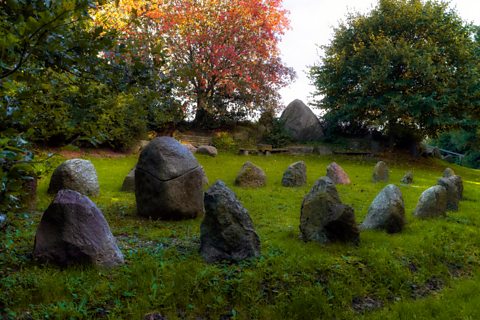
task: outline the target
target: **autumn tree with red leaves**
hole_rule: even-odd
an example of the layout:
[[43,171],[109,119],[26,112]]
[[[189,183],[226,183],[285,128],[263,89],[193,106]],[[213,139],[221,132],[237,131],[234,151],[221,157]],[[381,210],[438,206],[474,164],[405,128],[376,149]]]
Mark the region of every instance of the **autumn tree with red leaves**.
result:
[[280,38],[289,26],[287,11],[281,7],[281,0],[179,0],[164,1],[159,0],[150,2],[120,1],[118,8],[144,18],[150,19],[150,28],[146,29],[131,25],[129,32],[143,33],[142,38],[155,38],[164,48],[168,57],[170,73],[177,80],[177,92],[185,101],[194,115],[196,124],[203,125],[208,121],[231,115],[244,116],[251,115],[264,110],[271,110],[278,107],[278,89],[288,84],[294,76],[293,71],[285,66],[281,60],[278,45]]

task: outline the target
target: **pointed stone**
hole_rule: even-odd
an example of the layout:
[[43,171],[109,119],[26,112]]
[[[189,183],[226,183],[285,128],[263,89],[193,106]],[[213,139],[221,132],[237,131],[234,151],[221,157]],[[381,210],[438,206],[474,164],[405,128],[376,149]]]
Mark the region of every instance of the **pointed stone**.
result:
[[419,199],[418,203],[414,212],[414,216],[421,218],[429,218],[442,216],[446,216],[447,202],[447,192],[444,186],[436,185],[425,190],[421,195]]
[[404,201],[400,189],[396,186],[392,184],[388,185],[378,194],[369,207],[367,215],[360,227],[361,230],[368,229],[383,229],[390,233],[400,232],[403,228],[406,222],[405,217]]
[[62,189],[69,189],[77,191],[88,196],[98,196],[99,192],[99,185],[96,171],[93,165],[89,160],[79,159],[71,159],[64,162],[55,169],[52,175],[47,193],[54,194]]
[[286,170],[283,175],[282,180],[282,185],[286,187],[297,187],[302,186],[306,184],[306,166],[304,161],[299,161],[290,165]]
[[106,267],[112,267],[123,263],[124,259],[110,230],[109,226],[102,213],[88,197],[72,190],[65,189],[59,191],[52,202],[43,215],[36,232],[34,250],[33,254],[36,259],[43,262],[50,262],[62,266],[81,264],[89,264]]
[[336,184],[350,184],[351,182],[349,177],[342,167],[337,164],[338,163],[332,162],[327,168],[327,177],[328,177]]
[[266,175],[264,171],[259,167],[255,165],[249,161],[246,161],[242,167],[235,180],[235,185],[242,187],[248,187],[255,188],[262,187],[266,185]]
[[378,182],[382,181],[383,182],[387,182],[389,179],[389,171],[388,167],[384,161],[378,161],[374,168],[373,175],[373,180],[374,182]]
[[201,243],[200,252],[204,259],[209,263],[218,262],[224,260],[236,262],[245,259],[260,256],[260,241],[247,210],[241,204],[237,199],[235,194],[221,181],[217,181],[212,186],[205,194],[205,217],[201,225]]

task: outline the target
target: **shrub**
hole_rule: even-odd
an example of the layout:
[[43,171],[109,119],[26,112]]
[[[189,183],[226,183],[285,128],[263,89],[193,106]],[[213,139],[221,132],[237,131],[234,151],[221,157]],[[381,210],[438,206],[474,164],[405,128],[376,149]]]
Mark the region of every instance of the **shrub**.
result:
[[217,149],[221,150],[230,151],[234,151],[237,147],[236,143],[230,133],[223,131],[215,133],[215,134],[212,140],[212,143]]
[[277,118],[273,118],[271,127],[267,130],[263,138],[263,142],[270,144],[275,148],[283,147],[287,145],[292,142],[292,139],[288,132],[285,129],[283,121]]

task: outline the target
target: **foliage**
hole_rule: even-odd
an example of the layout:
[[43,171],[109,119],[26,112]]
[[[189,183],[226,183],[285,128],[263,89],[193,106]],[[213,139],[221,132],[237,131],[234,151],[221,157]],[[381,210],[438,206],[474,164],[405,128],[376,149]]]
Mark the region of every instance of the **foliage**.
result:
[[[10,318],[53,318],[57,317],[135,319],[142,318],[148,312],[158,312],[169,318],[197,318],[219,319],[222,315],[244,319],[283,319],[327,318],[350,319],[374,314],[357,312],[352,307],[354,301],[370,298],[383,304],[384,310],[409,301],[435,278],[446,286],[457,283],[455,277],[468,275],[480,266],[478,243],[480,239],[477,231],[480,219],[477,213],[479,193],[476,183],[480,177],[477,171],[455,166],[453,170],[462,176],[465,186],[465,200],[461,202],[459,211],[444,219],[424,220],[415,219],[412,213],[422,191],[434,184],[447,164],[430,160],[420,162],[409,159],[388,160],[392,181],[399,181],[406,171],[415,171],[415,183],[411,186],[399,185],[404,197],[408,224],[403,233],[392,236],[380,231],[362,231],[360,246],[337,244],[321,245],[300,241],[298,228],[300,205],[303,197],[329,163],[336,160],[347,171],[354,183],[337,187],[343,202],[353,206],[358,222],[362,221],[373,198],[386,184],[371,184],[371,171],[376,159],[329,156],[303,156],[273,155],[269,157],[251,156],[236,156],[222,152],[215,158],[197,155],[211,182],[222,178],[234,191],[251,216],[262,243],[262,255],[259,259],[235,264],[205,264],[198,253],[201,218],[187,221],[153,221],[138,218],[135,213],[134,195],[119,191],[124,177],[138,160],[136,156],[112,158],[89,157],[96,168],[103,192],[94,200],[102,210],[127,260],[126,266],[108,270],[85,267],[61,269],[50,265],[40,266],[31,261],[32,240],[41,216],[37,214],[15,215],[0,237],[0,295],[1,313],[10,314]],[[268,186],[254,191],[237,187],[233,183],[238,170],[247,159],[264,168],[268,176]],[[281,187],[282,174],[288,165],[301,159],[307,163],[307,186],[293,189]],[[44,210],[52,198],[46,193],[50,177],[46,176],[39,184],[39,210]],[[462,303],[456,305],[448,303],[444,307],[464,309]],[[443,306],[435,308],[440,314]],[[454,314],[454,310],[446,310],[448,314]]]
[[264,135],[262,139],[265,143],[272,145],[272,147],[277,148],[283,147],[287,145],[292,142],[292,138],[286,129],[285,130],[284,122],[278,118],[271,118],[271,124],[267,128],[267,130]]
[[464,154],[465,156],[460,164],[463,165],[474,168],[480,168],[480,131],[476,128],[471,128],[468,130],[460,130],[447,132],[440,134],[438,138],[431,141],[432,144],[441,148],[458,153]]
[[1,13],[5,15],[0,27],[5,37],[0,44],[1,65],[0,102],[0,131],[12,128],[25,133],[26,138],[38,143],[92,145],[107,144],[116,148],[125,149],[149,129],[158,129],[184,117],[179,115],[178,108],[172,111],[178,103],[173,97],[173,87],[168,77],[157,71],[166,62],[160,59],[156,61],[144,61],[132,48],[119,41],[119,35],[95,23],[92,14],[99,10],[97,1],[70,1],[33,1],[28,4],[10,1],[1,2]]
[[38,175],[33,163],[34,156],[33,152],[29,150],[27,142],[19,136],[11,137],[2,135],[0,139],[0,213],[9,213],[17,211],[22,208],[25,198],[29,196],[26,190],[25,185],[34,180]]
[[225,131],[221,131],[215,133],[212,139],[212,143],[216,148],[220,150],[231,151],[235,151],[237,147],[236,143],[230,133]]
[[[124,17],[133,14],[146,21],[148,28],[140,28],[136,25],[119,25],[126,33],[134,37],[148,40],[150,44],[161,43],[165,45],[170,60],[169,69],[171,75],[175,75],[178,90],[196,116],[196,121],[201,124],[208,123],[211,118],[218,120],[233,115],[238,119],[265,108],[276,106],[278,96],[277,89],[287,84],[293,75],[292,70],[285,67],[280,59],[278,44],[280,37],[288,26],[288,20],[279,0],[228,1],[216,0],[201,1],[191,0],[179,1],[119,1],[119,7],[110,10],[115,18],[119,14]],[[106,21],[115,21],[107,15]]]
[[327,122],[340,123],[344,126],[379,130],[394,139],[396,133],[402,130],[418,141],[427,136],[434,137],[441,131],[459,126],[478,116],[480,100],[480,76],[478,60],[474,53],[478,48],[473,39],[474,28],[464,23],[455,11],[449,9],[447,3],[434,1],[410,0],[380,0],[375,8],[367,14],[352,14],[336,29],[332,42],[323,48],[325,52],[320,64],[310,68],[310,77],[316,88],[317,106],[325,110]]

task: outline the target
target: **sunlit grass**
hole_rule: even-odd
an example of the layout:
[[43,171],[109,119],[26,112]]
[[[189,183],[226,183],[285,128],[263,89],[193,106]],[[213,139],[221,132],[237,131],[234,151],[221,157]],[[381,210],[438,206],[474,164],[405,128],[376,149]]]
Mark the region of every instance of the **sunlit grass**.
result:
[[[412,214],[422,191],[436,183],[447,164],[435,160],[385,159],[390,167],[390,182],[399,185],[405,201],[407,224],[403,233],[390,235],[380,231],[362,232],[360,246],[338,244],[322,245],[302,242],[299,238],[300,205],[304,196],[319,177],[325,175],[327,165],[334,160],[350,175],[353,184],[338,187],[342,201],[353,207],[359,224],[363,219],[371,202],[386,183],[371,182],[372,169],[378,159],[334,156],[243,156],[221,153],[218,157],[198,156],[211,184],[220,179],[233,189],[250,214],[262,242],[262,257],[235,265],[206,265],[198,254],[201,217],[186,221],[156,221],[136,217],[134,194],[120,191],[123,179],[138,160],[136,155],[114,158],[89,158],[95,165],[100,182],[101,194],[93,199],[103,211],[126,257],[127,264],[112,271],[85,267],[62,270],[52,266],[39,266],[30,260],[34,234],[41,214],[18,214],[3,236],[5,250],[0,251],[0,261],[3,266],[0,301],[13,318],[29,313],[35,318],[81,318],[140,319],[147,312],[158,311],[170,319],[185,318],[219,319],[222,315],[243,319],[308,319],[351,318],[363,315],[376,317],[377,313],[354,310],[353,302],[368,297],[399,314],[403,312],[400,302],[409,304],[416,288],[421,288],[433,278],[440,279],[445,286],[456,283],[455,277],[465,277],[479,266],[480,218],[478,207],[480,171],[453,166],[454,170],[464,178],[465,200],[461,202],[459,212],[449,213],[447,218],[424,220],[415,219]],[[247,159],[263,168],[268,176],[267,186],[259,189],[243,189],[232,185],[238,171]],[[288,165],[302,159],[307,164],[307,185],[299,188],[281,187],[281,178]],[[39,184],[39,212],[46,208],[52,197],[46,193],[49,177],[45,177]],[[413,185],[401,185],[399,181],[407,171],[414,171]],[[432,300],[432,309],[444,306]],[[468,283],[465,290],[471,289],[473,283]]]

